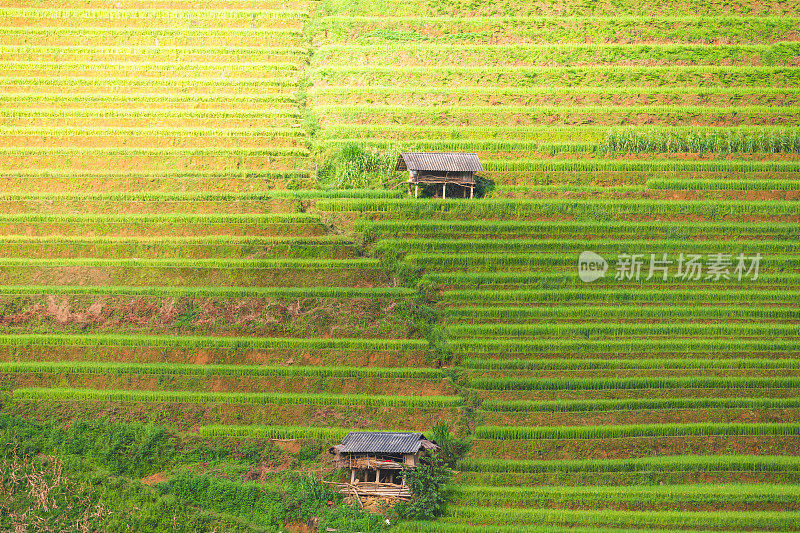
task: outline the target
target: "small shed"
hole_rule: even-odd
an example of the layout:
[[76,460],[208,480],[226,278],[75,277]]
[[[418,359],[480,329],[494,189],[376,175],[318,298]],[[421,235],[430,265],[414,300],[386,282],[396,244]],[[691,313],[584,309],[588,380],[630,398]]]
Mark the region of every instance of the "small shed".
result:
[[341,443],[330,448],[328,452],[333,455],[333,466],[350,470],[350,483],[339,484],[339,490],[344,494],[355,494],[359,496],[374,496],[410,499],[410,493],[405,486],[405,482],[399,474],[403,467],[414,468],[418,465],[422,454],[440,449],[436,443],[426,438],[422,433],[406,432],[351,432],[346,435]]
[[448,185],[454,185],[461,188],[463,195],[465,199],[469,190],[469,197],[473,199],[476,182],[474,174],[484,170],[476,153],[405,152],[399,155],[396,165],[395,170],[400,171],[409,170],[408,186],[410,195],[413,189],[415,198],[419,196],[420,186],[435,185],[441,185],[441,198],[446,198],[446,190]]

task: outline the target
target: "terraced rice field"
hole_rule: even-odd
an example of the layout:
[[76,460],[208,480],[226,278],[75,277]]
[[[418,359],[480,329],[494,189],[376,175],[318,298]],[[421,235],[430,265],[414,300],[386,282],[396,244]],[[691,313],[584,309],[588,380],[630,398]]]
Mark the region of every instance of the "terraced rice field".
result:
[[[148,421],[182,436],[231,445],[287,439],[331,445],[351,429],[428,431],[440,419],[475,438],[472,450],[459,462],[456,499],[437,522],[400,522],[397,531],[796,531],[800,491],[800,122],[800,10],[791,2],[480,2],[410,2],[210,0],[200,8],[183,0],[58,2],[0,1],[0,373],[3,413],[67,423],[102,417],[114,422]],[[353,143],[391,153],[404,150],[477,152],[495,189],[482,199],[408,199],[398,190],[318,189],[317,170],[338,150]],[[590,284],[580,279],[577,258],[588,249],[608,260],[608,273]],[[702,270],[675,275],[693,256]],[[634,254],[642,261],[638,277],[628,269]]]
[[[700,202],[614,200],[600,221],[584,207],[597,208],[603,202],[528,200],[467,203],[459,200],[404,202],[388,199],[320,200],[318,208],[348,211],[378,253],[402,262],[420,279],[418,287],[435,300],[449,348],[459,369],[466,401],[475,409],[475,447],[460,468],[464,491],[446,519],[457,530],[471,526],[565,527],[682,529],[792,529],[793,507],[746,499],[745,492],[757,488],[771,494],[796,484],[798,341],[795,252],[797,217],[788,213],[795,203],[770,201]],[[640,279],[615,279],[615,258],[619,253],[666,254],[676,260],[679,254],[753,254],[766,249],[758,279],[718,278],[674,279],[676,265],[665,282],[660,272],[648,282],[646,261]],[[582,250],[593,250],[609,258],[609,275],[589,284],[578,279],[577,259]],[[717,493],[705,499],[688,496],[694,490],[719,490],[723,487],[738,493],[729,499]],[[692,500],[679,502],[660,499],[662,489]],[[404,526],[410,530],[442,530],[445,524]],[[751,209],[769,209],[748,222],[740,222]],[[653,490],[640,498],[631,495],[640,490]],[[712,205],[725,214],[707,212]]]
[[320,150],[332,150],[355,139],[368,145],[424,151],[477,151],[489,176],[502,186],[599,185],[636,186],[650,189],[797,190],[797,82],[797,11],[786,3],[710,2],[688,8],[695,16],[664,2],[570,3],[518,2],[441,4],[419,0],[399,8],[391,3],[340,2],[319,21],[311,63],[310,104],[320,124]]

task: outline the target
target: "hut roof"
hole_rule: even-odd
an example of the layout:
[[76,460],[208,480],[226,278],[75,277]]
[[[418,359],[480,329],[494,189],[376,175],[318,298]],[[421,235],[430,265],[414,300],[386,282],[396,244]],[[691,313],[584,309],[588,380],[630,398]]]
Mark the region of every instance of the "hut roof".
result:
[[463,172],[476,172],[483,171],[483,168],[476,153],[449,153],[427,152],[409,152],[407,153],[401,153],[398,157],[395,169],[397,171],[409,170],[426,171]]
[[385,453],[400,454],[417,453],[421,448],[430,449],[435,449],[439,447],[434,442],[426,439],[422,433],[390,432],[350,432],[344,438],[340,444],[332,448],[331,452],[348,453]]

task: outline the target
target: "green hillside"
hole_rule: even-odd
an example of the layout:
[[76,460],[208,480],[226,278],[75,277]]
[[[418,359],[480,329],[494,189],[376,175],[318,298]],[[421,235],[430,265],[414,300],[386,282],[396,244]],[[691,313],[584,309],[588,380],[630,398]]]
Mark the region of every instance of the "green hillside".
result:
[[[620,0],[432,0],[386,1],[121,0],[0,0],[0,434],[5,445],[0,490],[1,531],[506,531],[800,531],[800,13],[793,2]],[[457,464],[451,503],[436,521],[370,517],[299,474],[334,482],[327,449],[352,429],[430,432],[439,421],[473,444]],[[410,198],[394,162],[403,151],[466,151],[480,155],[479,198]],[[588,250],[607,262],[605,276],[583,281],[578,259]]]

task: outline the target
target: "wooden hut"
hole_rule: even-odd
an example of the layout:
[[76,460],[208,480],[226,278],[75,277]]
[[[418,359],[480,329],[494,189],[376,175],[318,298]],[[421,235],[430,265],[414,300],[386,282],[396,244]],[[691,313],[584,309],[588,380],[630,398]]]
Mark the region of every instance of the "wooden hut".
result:
[[406,499],[410,499],[410,493],[399,473],[403,467],[414,468],[418,465],[422,454],[430,451],[439,450],[439,446],[420,433],[392,432],[349,432],[341,443],[329,449],[329,453],[333,454],[333,466],[350,470],[350,482],[338,484],[339,491],[344,494],[354,494],[358,496],[373,496]]
[[409,170],[408,186],[410,195],[413,189],[415,198],[419,196],[420,186],[441,185],[441,197],[446,198],[448,185],[458,186],[462,191],[462,195],[465,199],[469,190],[469,197],[473,198],[476,183],[474,173],[484,170],[476,153],[409,152],[400,154],[395,167],[396,171]]

